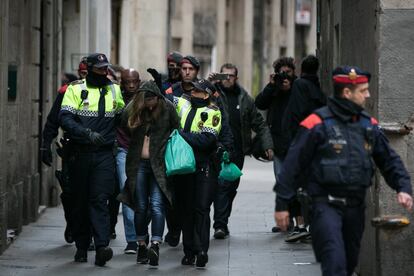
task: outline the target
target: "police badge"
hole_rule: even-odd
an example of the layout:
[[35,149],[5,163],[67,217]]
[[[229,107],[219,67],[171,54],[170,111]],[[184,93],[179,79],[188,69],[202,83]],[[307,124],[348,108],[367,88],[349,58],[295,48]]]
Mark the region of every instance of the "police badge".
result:
[[218,115],[214,115],[212,119],[212,123],[214,127],[218,126],[218,125],[220,122],[220,117]]

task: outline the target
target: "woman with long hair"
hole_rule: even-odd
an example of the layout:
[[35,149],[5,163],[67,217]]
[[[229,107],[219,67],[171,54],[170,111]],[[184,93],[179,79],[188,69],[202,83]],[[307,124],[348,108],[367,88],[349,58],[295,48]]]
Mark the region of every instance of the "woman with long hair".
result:
[[[142,83],[136,95],[126,108],[123,123],[129,130],[131,134],[131,139],[126,161],[126,172],[127,178],[125,186],[118,199],[135,210],[135,224],[138,243],[137,263],[148,263],[153,266],[158,265],[159,255],[159,245],[162,241],[165,219],[166,200],[171,201],[172,194],[167,182],[164,158],[165,152],[165,147],[171,132],[179,126],[179,121],[174,106],[164,98],[154,81],[147,81]],[[151,245],[147,248],[145,241],[147,232],[147,213],[149,207],[151,212]]]

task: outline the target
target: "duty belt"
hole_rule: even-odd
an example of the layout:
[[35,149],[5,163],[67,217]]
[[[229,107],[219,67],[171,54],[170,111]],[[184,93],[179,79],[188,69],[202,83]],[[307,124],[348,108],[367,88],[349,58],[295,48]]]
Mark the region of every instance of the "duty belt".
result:
[[103,151],[107,151],[112,150],[114,146],[113,144],[98,146],[90,144],[82,144],[74,143],[73,145],[73,149],[74,151],[83,152],[88,152]]
[[323,196],[318,196],[312,197],[312,203],[328,203],[335,206],[344,207],[355,207],[361,205],[364,201],[360,199],[355,197],[339,197],[328,194],[329,195]]

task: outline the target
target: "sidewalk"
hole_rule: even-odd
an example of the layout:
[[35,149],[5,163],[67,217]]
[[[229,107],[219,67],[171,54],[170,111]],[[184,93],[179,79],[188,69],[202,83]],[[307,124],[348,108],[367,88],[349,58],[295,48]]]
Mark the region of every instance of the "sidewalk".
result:
[[160,247],[160,264],[158,268],[151,268],[147,265],[138,265],[135,261],[135,255],[126,255],[122,252],[126,244],[124,237],[121,214],[118,219],[117,232],[117,239],[110,242],[114,253],[114,258],[104,267],[94,267],[95,252],[89,252],[88,263],[81,264],[72,262],[75,251],[74,245],[66,244],[63,238],[65,224],[61,207],[47,209],[37,222],[24,227],[22,232],[17,239],[0,257],[0,276],[71,275],[81,276],[86,275],[199,275],[257,275],[261,276],[270,275],[285,276],[300,275],[313,276],[320,275],[320,269],[314,258],[310,244],[288,244],[284,242],[285,234],[270,233],[273,223],[274,194],[272,190],[274,179],[271,163],[263,163],[247,158],[238,194],[235,201],[229,227],[231,234],[230,238],[223,240],[211,240],[209,255],[209,262],[204,270],[180,265],[180,261],[183,255],[181,245],[176,248],[172,248],[165,244]]

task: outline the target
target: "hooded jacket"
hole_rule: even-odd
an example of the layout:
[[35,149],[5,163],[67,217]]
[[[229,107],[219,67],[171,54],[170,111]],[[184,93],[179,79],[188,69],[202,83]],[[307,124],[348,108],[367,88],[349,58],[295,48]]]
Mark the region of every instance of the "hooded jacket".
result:
[[[164,158],[166,145],[171,132],[179,127],[179,118],[172,103],[164,98],[154,81],[147,81],[142,84],[139,90],[143,92],[150,91],[158,96],[158,106],[162,109],[157,120],[150,124],[150,144],[149,148],[150,156],[150,161],[153,172],[159,186],[170,203],[172,202],[172,191],[170,185],[168,185]],[[141,158],[141,154],[147,125],[143,125],[131,130],[131,138],[128,153],[126,159],[126,174],[127,178],[124,190],[117,196],[119,200],[135,210],[137,205],[135,201],[136,178]],[[127,107],[123,115],[123,126],[126,127],[128,118],[128,111],[132,106],[132,101]]]

